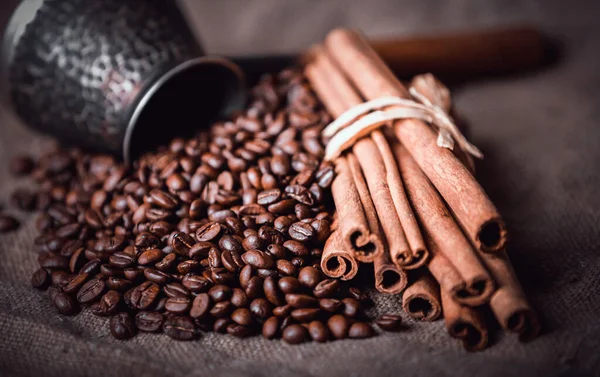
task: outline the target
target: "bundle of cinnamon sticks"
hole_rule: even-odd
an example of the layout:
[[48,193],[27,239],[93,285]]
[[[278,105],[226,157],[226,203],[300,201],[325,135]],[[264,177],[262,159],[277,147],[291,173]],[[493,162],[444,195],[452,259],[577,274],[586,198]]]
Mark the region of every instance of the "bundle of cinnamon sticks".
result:
[[[403,309],[414,318],[430,322],[443,314],[450,335],[461,340],[467,350],[482,350],[488,345],[488,325],[483,314],[489,307],[502,328],[517,333],[523,342],[535,338],[540,330],[538,320],[526,299],[505,252],[507,233],[499,213],[473,175],[473,162],[471,154],[459,145],[452,148],[440,147],[438,132],[429,123],[413,118],[391,121],[383,127],[362,127],[356,132],[345,125],[330,132],[350,134],[332,138],[329,146],[335,150],[328,155],[334,160],[337,175],[331,187],[337,211],[337,228],[326,244],[322,259],[322,268],[329,276],[349,280],[355,276],[361,263],[373,263],[375,286],[380,292],[403,295]],[[313,48],[305,68],[307,77],[328,111],[335,117],[344,117],[366,101],[392,97],[410,99],[411,95],[362,36],[356,31],[340,29],[331,32],[322,45]],[[447,113],[451,111],[450,92],[430,74],[415,77],[410,86],[430,104]],[[395,111],[394,105],[382,109],[383,113]]]

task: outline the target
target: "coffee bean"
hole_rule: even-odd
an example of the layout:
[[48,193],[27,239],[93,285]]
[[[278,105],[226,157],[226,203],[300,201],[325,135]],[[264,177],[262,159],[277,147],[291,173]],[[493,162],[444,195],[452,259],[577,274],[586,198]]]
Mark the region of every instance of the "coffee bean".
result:
[[309,255],[309,251],[305,244],[299,241],[293,240],[289,240],[283,243],[283,247],[294,255],[300,257],[305,257]]
[[334,313],[339,311],[344,305],[341,300],[329,298],[326,298],[319,300],[319,307],[324,310],[328,312]]
[[396,315],[384,314],[379,317],[376,321],[376,323],[382,330],[392,332],[396,332],[402,330],[402,320],[400,316]]
[[298,241],[304,242],[309,240],[313,238],[315,234],[314,229],[308,224],[300,222],[296,222],[291,225],[288,232],[291,238]]
[[77,300],[81,303],[85,304],[90,303],[96,300],[103,292],[106,286],[105,282],[97,278],[95,278],[90,280],[82,286],[79,290],[77,294]]
[[69,261],[65,257],[55,254],[51,254],[44,258],[40,262],[40,267],[53,270],[65,270],[69,268]]
[[145,251],[138,257],[137,263],[141,265],[146,265],[151,264],[157,262],[163,258],[163,254],[161,250],[157,249],[149,249]]
[[244,289],[246,289],[253,274],[253,270],[251,266],[247,265],[242,268],[242,269],[239,276],[239,280],[240,286]]
[[131,292],[131,303],[135,308],[142,309],[146,309],[150,307],[156,300],[158,296],[160,289],[158,285],[150,281],[146,281],[139,286],[135,288]]
[[268,269],[274,267],[274,262],[272,258],[269,254],[259,250],[250,250],[243,254],[242,255],[242,260],[247,264],[253,267],[258,268]]
[[295,266],[289,261],[281,259],[277,260],[276,264],[277,270],[281,275],[288,276],[294,276],[297,274],[297,270]]
[[176,314],[183,314],[187,312],[190,307],[191,302],[188,297],[169,297],[165,304],[165,309],[170,312]]
[[285,295],[285,299],[288,304],[295,308],[304,308],[317,306],[319,305],[319,301],[313,297],[303,294],[289,293]]
[[309,325],[308,330],[311,337],[314,341],[319,342],[325,342],[329,339],[330,335],[328,327],[320,321],[312,321]]
[[56,270],[58,271],[52,271],[50,275],[51,275],[51,284],[58,287],[62,287],[65,285],[72,279],[73,275],[70,274],[64,271]]
[[342,301],[343,305],[343,309],[342,311],[345,316],[349,318],[353,318],[360,314],[361,310],[361,306],[360,302],[359,302],[353,298],[344,298]]
[[78,291],[88,279],[88,274],[82,273],[78,274],[71,278],[71,279],[65,286],[64,284],[63,291],[66,293],[74,293]]
[[248,327],[253,325],[254,324],[254,320],[252,316],[252,314],[250,310],[246,308],[239,308],[235,310],[234,310],[232,314],[231,315],[231,319],[236,323],[242,326],[246,326]]
[[295,320],[299,322],[309,322],[317,318],[321,313],[320,309],[316,308],[305,308],[301,309],[297,309],[293,310],[290,314],[294,320]]
[[252,276],[254,277],[251,277],[247,284],[245,291],[246,294],[249,299],[252,300],[261,296],[264,294],[263,287],[263,279],[257,276]]
[[163,292],[169,297],[189,297],[190,293],[185,286],[184,287],[181,283],[173,282],[174,283],[169,283],[164,286],[163,288]]
[[288,326],[283,330],[282,337],[285,342],[292,344],[298,344],[302,343],[307,340],[308,340],[309,336],[308,330],[304,326],[296,324],[291,324],[293,325]]
[[322,273],[317,269],[311,266],[303,267],[299,272],[298,277],[298,281],[305,286],[311,289],[315,288],[319,282],[323,279]]
[[190,312],[190,316],[194,318],[201,318],[206,316],[209,312],[211,308],[211,299],[209,295],[205,293],[201,293],[194,298]]
[[167,210],[172,209],[177,205],[177,200],[171,195],[163,191],[158,190],[154,188],[150,193],[150,198],[152,199],[153,203],[162,208]]
[[228,301],[222,301],[215,304],[214,305],[210,310],[210,314],[214,317],[218,318],[222,318],[230,315],[230,314],[233,310],[233,305]]
[[263,286],[264,294],[268,301],[277,306],[283,305],[285,304],[285,300],[283,295],[279,288],[275,278],[271,277],[267,277],[264,281]]
[[148,280],[157,284],[162,285],[166,284],[171,278],[169,275],[161,271],[149,268],[145,268],[147,269],[144,269],[144,275]]
[[118,292],[111,290],[104,294],[99,301],[95,303],[91,306],[91,310],[93,314],[101,316],[106,316],[113,315],[118,309],[119,305],[121,301],[121,297]]
[[229,318],[219,318],[214,321],[213,327],[213,331],[219,333],[223,333],[221,334],[227,333],[227,327],[234,322]]
[[76,305],[73,299],[69,295],[59,290],[55,292],[50,291],[52,303],[58,311],[60,313],[66,315],[74,314],[77,309]]
[[322,298],[331,297],[338,292],[340,288],[340,284],[338,280],[334,279],[326,279],[317,284],[313,290],[313,294],[318,298]]
[[229,335],[240,338],[245,338],[250,336],[253,334],[253,330],[251,328],[237,324],[232,323],[227,326],[226,330]]
[[262,191],[258,194],[257,199],[257,204],[267,206],[277,202],[281,197],[281,191],[278,189],[273,189],[269,190]]
[[48,285],[50,282],[50,277],[48,273],[45,269],[41,268],[38,268],[33,274],[31,278],[31,284],[34,288],[41,289],[45,289]]
[[359,288],[354,287],[350,287],[348,291],[349,295],[353,298],[360,302],[364,302],[369,300],[368,296],[358,289]]
[[343,339],[348,337],[349,327],[350,329],[350,323],[348,319],[342,315],[336,314],[329,318],[327,325],[330,332],[334,338],[339,339]]
[[209,222],[196,231],[196,239],[200,242],[210,242],[216,239],[220,234],[222,229],[220,224],[215,222]]
[[135,258],[130,255],[127,254],[122,252],[115,252],[115,253],[111,255],[109,259],[109,263],[113,266],[117,268],[123,269],[127,268],[131,266],[135,263]]
[[371,325],[363,322],[357,322],[352,324],[348,332],[348,336],[351,338],[358,339],[369,338],[374,336],[375,332]]
[[273,317],[270,317],[263,323],[262,332],[263,337],[267,339],[272,339],[276,337],[279,331],[279,321],[278,317],[275,316],[271,316]]
[[214,244],[209,242],[199,242],[194,245],[189,249],[188,254],[189,258],[197,260],[201,260],[208,257],[211,250],[216,248]]
[[171,240],[171,245],[174,251],[180,255],[184,256],[188,255],[189,252],[196,242],[192,237],[187,234],[183,232],[178,232],[173,234]]
[[253,315],[261,319],[265,319],[272,315],[272,305],[266,299],[262,298],[255,298],[250,304],[249,308]]
[[195,335],[195,329],[193,321],[190,317],[180,316],[174,316],[172,317],[167,317],[163,325],[163,330],[165,334],[174,339],[178,340],[182,340],[186,341],[194,339]]
[[212,285],[211,281],[203,276],[191,274],[188,274],[183,277],[182,281],[182,285],[190,291],[195,293],[206,292]]
[[232,292],[231,288],[227,286],[223,285],[214,285],[208,292],[209,295],[215,302],[219,302],[228,300],[231,298]]
[[140,331],[147,332],[159,332],[163,326],[164,320],[164,316],[158,312],[142,311],[136,314],[135,321],[136,326]]
[[287,305],[279,306],[273,309],[273,314],[278,317],[288,317],[293,309],[291,306],[286,304]]
[[283,277],[278,281],[278,285],[281,291],[285,294],[294,293],[299,292],[303,290],[303,287],[301,283],[296,278],[289,276],[285,277]]
[[[163,257],[160,261],[156,262],[154,266],[156,270],[163,272],[171,270],[175,265],[177,262],[177,256],[174,252]],[[161,251],[161,255],[163,254]]]
[[293,199],[285,199],[273,204],[272,204],[267,207],[268,211],[274,214],[278,215],[282,215],[290,213],[293,211],[296,201]]

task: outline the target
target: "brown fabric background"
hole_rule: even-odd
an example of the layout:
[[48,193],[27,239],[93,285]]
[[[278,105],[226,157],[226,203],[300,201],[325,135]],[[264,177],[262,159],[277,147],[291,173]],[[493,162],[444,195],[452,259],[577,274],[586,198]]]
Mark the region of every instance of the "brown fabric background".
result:
[[[35,265],[33,217],[17,212],[24,225],[18,233],[0,236],[0,375],[47,376],[169,376],[173,375],[274,376],[401,376],[456,375],[503,376],[519,375],[544,376],[600,374],[600,176],[598,166],[600,159],[600,77],[598,69],[600,42],[600,2],[540,0],[520,1],[360,1],[308,1],[270,0],[214,2],[187,0],[207,50],[212,52],[233,53],[295,51],[321,39],[330,28],[341,25],[363,28],[371,37],[465,29],[529,21],[561,39],[567,48],[567,55],[559,65],[533,74],[470,83],[455,90],[458,107],[472,124],[472,139],[487,156],[478,166],[481,181],[506,218],[511,230],[510,256],[533,304],[541,314],[546,332],[535,342],[522,346],[513,335],[500,334],[489,351],[468,355],[445,332],[442,320],[428,325],[408,321],[410,329],[398,334],[386,334],[367,340],[293,346],[257,338],[241,340],[211,333],[192,343],[175,342],[165,336],[142,334],[127,342],[116,341],[108,333],[107,321],[85,312],[75,317],[57,316],[44,293],[33,291],[28,282]],[[20,152],[38,153],[47,140],[19,125],[6,111],[0,113],[0,162]],[[5,203],[11,189],[28,183],[8,178],[5,163],[0,163],[0,203]],[[398,297],[375,297],[381,311],[396,311],[401,305]],[[2,1],[0,8],[9,8],[10,2]]]

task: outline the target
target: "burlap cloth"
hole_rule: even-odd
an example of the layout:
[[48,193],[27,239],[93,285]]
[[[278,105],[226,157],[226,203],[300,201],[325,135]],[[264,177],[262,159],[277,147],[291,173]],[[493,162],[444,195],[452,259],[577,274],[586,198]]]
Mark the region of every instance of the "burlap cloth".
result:
[[[409,330],[360,341],[351,340],[295,346],[256,338],[242,340],[211,333],[194,342],[176,342],[163,335],[141,334],[126,343],[110,337],[106,321],[85,312],[73,318],[56,315],[45,294],[29,288],[29,277],[35,266],[33,217],[17,212],[24,225],[19,232],[0,236],[0,375],[73,376],[168,376],[172,375],[307,376],[334,376],[527,375],[544,376],[600,373],[600,172],[598,165],[600,158],[600,78],[597,66],[600,55],[599,3],[585,0],[578,2],[545,1],[509,2],[455,1],[449,2],[377,1],[353,1],[310,2],[269,0],[230,2],[189,2],[208,50],[228,53],[300,48],[318,40],[334,25],[351,25],[365,29],[369,36],[496,25],[525,20],[534,22],[561,38],[567,48],[567,56],[559,65],[534,74],[472,83],[456,91],[457,104],[472,124],[472,139],[487,155],[478,166],[481,181],[509,224],[511,233],[510,254],[521,281],[535,308],[541,313],[545,331],[539,339],[527,345],[519,344],[514,336],[500,334],[491,348],[479,354],[468,354],[446,335],[442,321],[424,324],[409,322]],[[18,152],[38,152],[44,145],[43,139],[15,122],[3,110],[0,126],[0,162]],[[0,202],[5,202],[12,189],[27,183],[9,178],[4,162],[0,164]],[[394,311],[401,306],[398,297],[377,297],[380,311]]]

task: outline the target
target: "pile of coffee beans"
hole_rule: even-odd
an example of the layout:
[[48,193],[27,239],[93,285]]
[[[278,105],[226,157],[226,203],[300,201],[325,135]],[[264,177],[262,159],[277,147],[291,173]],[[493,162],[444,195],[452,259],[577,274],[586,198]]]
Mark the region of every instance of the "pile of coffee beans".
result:
[[[323,275],[319,266],[323,246],[332,231],[333,211],[329,189],[335,174],[332,164],[322,161],[324,148],[319,134],[330,119],[300,72],[286,69],[279,74],[265,76],[253,90],[247,109],[230,120],[217,122],[210,129],[189,140],[175,139],[168,146],[143,156],[128,167],[105,155],[90,155],[76,149],[58,149],[40,158],[37,163],[21,158],[13,161],[13,171],[18,174],[31,174],[39,184],[39,191],[33,193],[21,190],[14,193],[12,203],[21,208],[42,210],[36,224],[40,234],[35,240],[40,268],[32,274],[31,283],[35,288],[46,289],[55,308],[60,314],[73,315],[86,306],[94,315],[110,317],[110,332],[118,339],[130,338],[137,332],[163,332],[174,339],[191,340],[208,330],[243,337],[260,334],[269,339],[280,337],[293,344],[311,340],[322,342],[335,339],[372,337],[375,332],[363,311],[369,300],[360,290]],[[378,320],[379,327],[388,331],[398,331],[401,317],[387,315]]]

